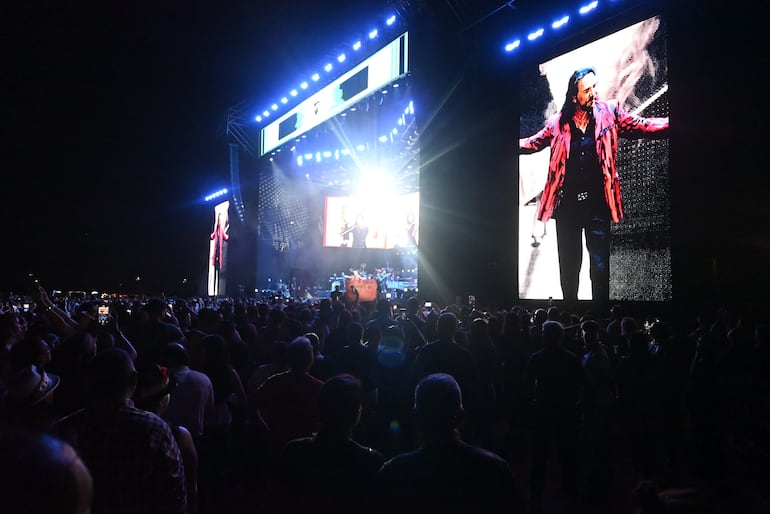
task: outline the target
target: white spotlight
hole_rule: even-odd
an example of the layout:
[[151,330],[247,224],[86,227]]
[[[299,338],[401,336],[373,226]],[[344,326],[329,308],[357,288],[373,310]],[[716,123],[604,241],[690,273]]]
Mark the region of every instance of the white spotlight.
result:
[[506,43],[505,50],[506,52],[510,52],[512,51],[520,46],[520,40],[516,40],[507,44]]
[[584,15],[598,7],[598,0],[594,0],[594,1],[588,4],[581,7],[580,6],[579,13],[582,15]]
[[565,16],[560,19],[553,22],[552,24],[552,28],[555,29],[561,28],[563,26],[568,23],[569,19],[569,16]]
[[544,32],[544,28],[541,28],[536,31],[529,34],[528,36],[528,40],[532,41],[542,36]]

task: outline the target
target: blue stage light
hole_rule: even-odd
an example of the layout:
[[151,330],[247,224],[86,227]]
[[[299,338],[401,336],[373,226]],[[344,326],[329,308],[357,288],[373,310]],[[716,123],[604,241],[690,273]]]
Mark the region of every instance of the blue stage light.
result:
[[343,53],[344,54],[340,54],[337,58],[338,62],[342,63],[343,62],[346,60],[346,55]]
[[305,153],[304,156],[305,160],[312,160],[313,156],[313,154],[311,153]]
[[271,108],[275,111],[276,110],[278,109],[278,105],[276,104],[272,104]]
[[358,41],[353,44],[352,48],[357,51],[358,50],[361,48],[362,44],[360,41]]
[[395,24],[396,19],[396,15],[392,15],[386,20],[386,24],[389,26],[393,25],[394,22]]
[[263,116],[268,117],[270,116],[270,112],[267,110],[266,110],[263,112]]
[[563,26],[567,24],[569,20],[569,16],[565,16],[560,19],[553,22],[552,24],[552,28],[555,29],[561,28]]
[[594,0],[594,1],[588,4],[581,7],[580,6],[579,13],[582,15],[584,15],[598,7],[598,0]]
[[280,103],[286,104],[288,102],[288,98],[286,97],[282,97],[280,101],[282,102]]
[[293,97],[296,97],[298,95],[298,91],[295,89],[294,89],[290,91],[290,95]]
[[529,34],[528,36],[528,40],[532,41],[538,38],[543,35],[545,29],[541,28],[536,31]]
[[314,73],[311,77],[312,80],[314,81],[318,81],[320,79],[320,75],[318,73]]
[[208,202],[217,198],[219,198],[227,194],[228,190],[225,188],[223,188],[211,194],[207,195],[204,199],[207,203]]
[[261,122],[263,118],[261,118],[263,117],[258,115],[255,119],[257,122]]
[[377,37],[378,35],[378,30],[376,29],[371,30],[368,35],[370,39],[373,39]]
[[300,84],[300,88],[303,89],[303,90],[308,88],[308,83],[305,81],[304,81]]
[[333,68],[332,64],[331,63],[327,63],[324,67],[324,69],[326,72],[330,72]]
[[510,52],[512,51],[520,46],[520,40],[516,40],[507,44],[506,43],[505,50],[506,52]]

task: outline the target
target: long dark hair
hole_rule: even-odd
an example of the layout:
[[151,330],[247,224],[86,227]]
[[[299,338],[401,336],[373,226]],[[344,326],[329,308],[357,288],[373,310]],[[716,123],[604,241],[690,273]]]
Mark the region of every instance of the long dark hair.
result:
[[561,122],[565,123],[571,118],[575,111],[576,106],[573,100],[577,95],[578,82],[590,73],[596,74],[594,67],[586,67],[584,68],[580,68],[574,71],[569,80],[568,87],[563,105],[561,111]]

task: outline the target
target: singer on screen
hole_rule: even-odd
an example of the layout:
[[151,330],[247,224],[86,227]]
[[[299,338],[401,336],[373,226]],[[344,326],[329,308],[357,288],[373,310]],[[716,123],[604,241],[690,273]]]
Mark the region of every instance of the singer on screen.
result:
[[623,217],[619,177],[616,169],[618,138],[667,138],[669,118],[645,118],[626,112],[616,100],[601,101],[596,93],[597,79],[595,70],[589,67],[576,70],[571,76],[562,109],[547,120],[543,129],[531,136],[519,140],[519,149],[522,154],[538,152],[547,146],[551,147],[547,178],[537,210],[537,219],[546,223],[551,217],[556,220],[557,243],[561,286],[564,299],[569,302],[577,301],[582,254],[582,238],[584,233],[589,257],[592,297],[594,301],[605,302],[609,301],[610,223],[620,221]]

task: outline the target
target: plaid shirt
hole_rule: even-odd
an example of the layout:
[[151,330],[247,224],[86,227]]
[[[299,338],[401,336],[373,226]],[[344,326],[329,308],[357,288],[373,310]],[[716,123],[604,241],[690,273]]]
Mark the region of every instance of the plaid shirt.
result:
[[[639,138],[666,137],[669,126],[668,118],[645,118],[628,113],[618,106],[617,101],[595,101],[593,111],[597,155],[600,162],[604,179],[604,195],[614,223],[620,221],[623,216],[619,177],[616,168],[618,137]],[[545,222],[550,219],[558,203],[565,177],[566,167],[571,142],[569,121],[561,121],[560,111],[547,120],[544,128],[533,136],[519,140],[520,153],[527,154],[537,152],[550,144],[551,153],[547,180],[537,214],[539,220]]]
[[94,484],[94,497],[91,514],[110,513],[154,513],[175,514],[187,512],[183,464],[179,449],[168,424],[155,414],[134,408],[132,402],[128,401],[118,407],[99,409],[83,409],[57,422],[57,432],[75,447],[92,475]]

